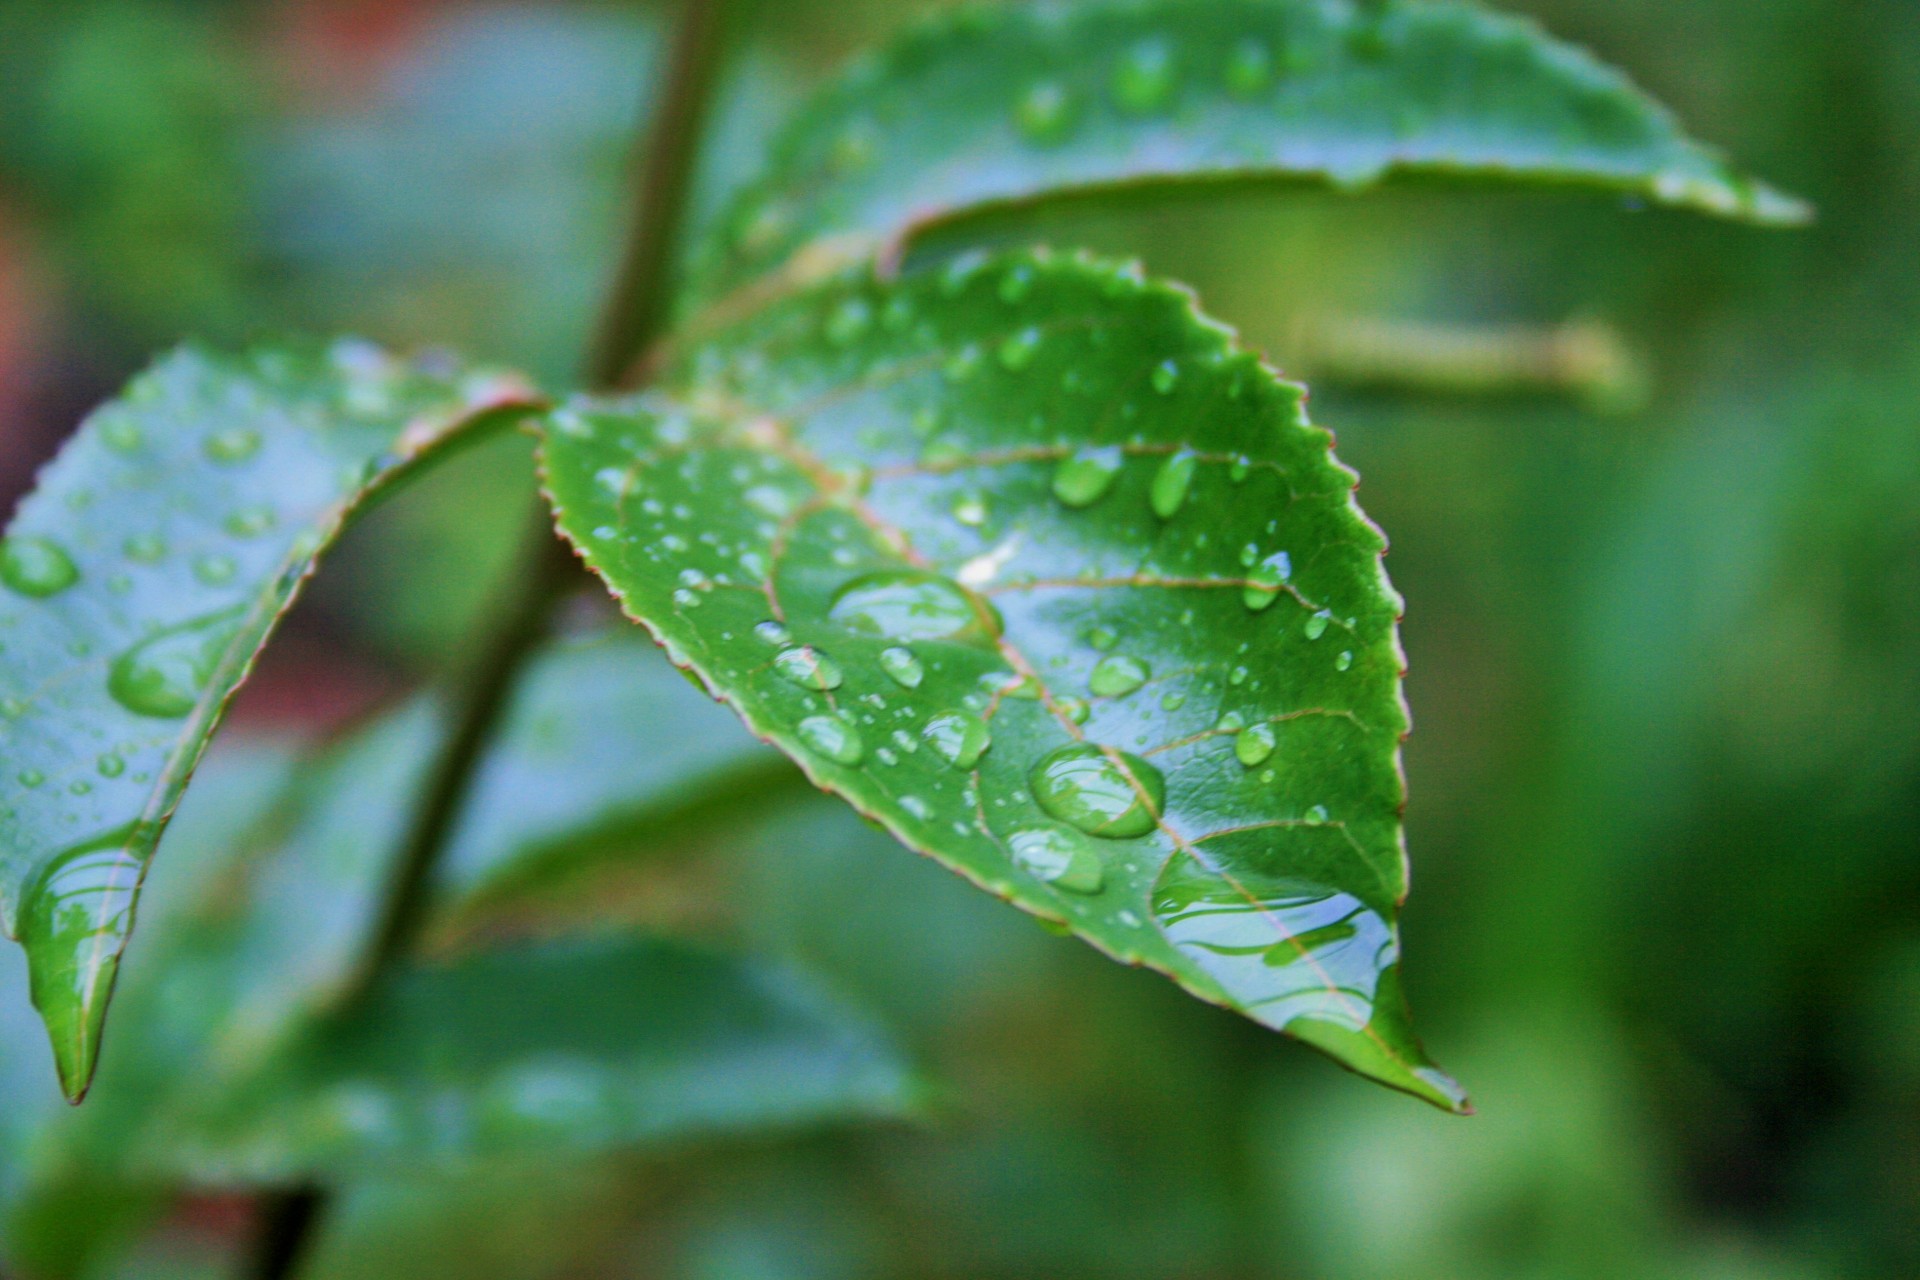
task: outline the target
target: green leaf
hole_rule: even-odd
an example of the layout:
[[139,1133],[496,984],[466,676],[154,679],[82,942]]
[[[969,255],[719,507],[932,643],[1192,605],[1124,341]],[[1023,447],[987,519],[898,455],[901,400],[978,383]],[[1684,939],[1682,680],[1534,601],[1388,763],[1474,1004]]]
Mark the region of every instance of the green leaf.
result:
[[581,1154],[841,1119],[899,1117],[913,1109],[913,1081],[878,1036],[797,976],[674,942],[617,938],[511,949],[402,970],[346,1015],[321,1020],[254,1082],[223,1097],[180,1142],[195,1165],[220,1177],[271,1179],[383,1166],[405,1168],[567,1152]]
[[1450,1108],[1465,1101],[1413,1042],[1398,988],[1396,914],[1406,886],[1401,834],[1399,601],[1380,571],[1384,540],[1352,503],[1353,475],[1331,458],[1329,434],[1307,424],[1302,396],[1197,314],[1187,294],[1110,265],[1032,254],[968,259],[889,283],[851,275],[778,304],[688,354],[657,392],[626,400],[578,401],[547,420],[541,464],[562,530],[673,657],[823,786],[980,885],[1126,961],[1166,971],[1190,990],[1313,1043],[1358,1070]]
[[149,858],[206,743],[259,650],[352,510],[436,449],[484,424],[504,423],[531,403],[525,391],[501,377],[405,365],[357,342],[322,351],[227,357],[188,348],[164,359],[92,416],[41,477],[0,544],[0,762],[0,902],[7,931],[28,950],[33,996],[51,1035],[62,1088],[76,1102],[93,1074],[104,1013]]
[[1391,176],[1433,176],[1575,186],[1765,223],[1803,222],[1807,207],[1735,172],[1714,152],[1684,137],[1673,118],[1614,71],[1528,22],[1459,3],[1358,3],[1353,0],[1111,0],[1101,4],[964,11],[915,28],[826,87],[779,137],[764,175],[739,195],[698,263],[693,294],[708,301],[774,270],[810,246],[833,246],[829,261],[849,261],[922,227],[976,210],[1080,191],[1171,181],[1308,180],[1356,190]]

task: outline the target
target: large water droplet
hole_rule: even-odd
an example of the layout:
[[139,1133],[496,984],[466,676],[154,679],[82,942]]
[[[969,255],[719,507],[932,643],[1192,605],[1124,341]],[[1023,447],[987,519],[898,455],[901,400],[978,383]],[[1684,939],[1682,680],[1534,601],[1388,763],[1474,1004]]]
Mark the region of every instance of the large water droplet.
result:
[[142,862],[132,850],[139,845],[137,824],[130,824],[62,852],[50,864],[20,907],[20,939],[28,953],[32,999],[48,1027],[62,1086],[69,1099],[77,1100],[85,1091],[93,1073],[106,1001],[120,954],[131,931]]
[[52,540],[32,535],[12,535],[0,542],[0,581],[16,593],[33,598],[50,597],[72,586],[79,578],[79,571],[65,549]]
[[1186,501],[1198,466],[1198,457],[1190,451],[1182,450],[1168,457],[1155,474],[1150,491],[1150,502],[1153,510],[1161,519],[1170,519],[1180,510]]
[[165,719],[179,718],[194,710],[236,631],[242,610],[226,610],[155,634],[115,659],[108,673],[108,689],[113,698],[135,714]]
[[773,660],[774,669],[790,681],[803,687],[823,691],[839,688],[843,680],[842,673],[836,664],[823,653],[812,647],[803,645],[781,651]]
[[1032,86],[1016,106],[1014,116],[1017,129],[1028,141],[1043,145],[1058,144],[1072,132],[1075,115],[1075,109],[1069,92],[1057,82],[1045,81]]
[[864,744],[857,728],[838,715],[814,715],[802,719],[796,727],[799,737],[813,751],[837,763],[850,766],[859,763],[864,753]]
[[1089,691],[1099,697],[1122,697],[1140,688],[1149,679],[1150,671],[1148,665],[1127,655],[1114,654],[1101,659],[1094,667],[1089,677]]
[[1269,556],[1250,572],[1248,582],[1243,591],[1243,601],[1246,607],[1257,612],[1266,609],[1278,598],[1282,587],[1291,577],[1292,569],[1289,554],[1283,550]]
[[1111,489],[1124,464],[1124,452],[1116,446],[1081,449],[1061,459],[1057,465],[1052,478],[1052,490],[1057,498],[1070,507],[1081,508],[1096,502]]
[[922,683],[925,674],[923,665],[910,649],[900,646],[894,646],[884,649],[878,657],[883,671],[896,683],[905,688],[911,689],[916,688]]
[[829,618],[853,632],[904,642],[953,638],[964,635],[988,639],[1001,633],[1001,622],[992,606],[950,579],[926,571],[908,570],[882,572],[859,577],[840,590],[829,611]]
[[1008,843],[1014,861],[1030,874],[1061,889],[1082,894],[1096,894],[1104,884],[1104,867],[1098,852],[1086,837],[1074,830],[1053,826],[1019,829],[1009,836]]
[[1048,814],[1089,834],[1111,838],[1138,837],[1154,830],[1164,801],[1164,779],[1159,770],[1139,757],[1084,742],[1056,750],[1035,765],[1028,778],[1034,798]]
[[934,717],[923,730],[923,736],[938,754],[950,764],[962,770],[971,769],[991,746],[991,735],[985,723],[974,717],[955,712],[947,712]]
[[1242,730],[1235,736],[1234,747],[1237,758],[1248,768],[1256,767],[1266,761],[1273,753],[1277,744],[1277,734],[1274,726],[1267,722],[1259,722]]
[[1145,114],[1161,109],[1170,99],[1176,81],[1176,70],[1172,51],[1165,39],[1151,38],[1136,43],[1120,60],[1113,72],[1111,88],[1115,102],[1122,110],[1132,114]]

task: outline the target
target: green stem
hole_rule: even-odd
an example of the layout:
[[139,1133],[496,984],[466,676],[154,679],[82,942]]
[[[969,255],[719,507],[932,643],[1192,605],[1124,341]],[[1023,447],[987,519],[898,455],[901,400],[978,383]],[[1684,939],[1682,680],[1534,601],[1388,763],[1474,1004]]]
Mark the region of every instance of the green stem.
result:
[[[411,949],[428,914],[433,875],[474,781],[476,770],[526,662],[545,635],[553,605],[575,578],[577,563],[555,536],[542,500],[530,539],[534,549],[501,614],[502,622],[452,679],[450,734],[427,783],[385,897],[377,928],[348,988],[347,1000],[363,996]],[[659,336],[668,317],[669,285],[679,244],[693,169],[724,34],[727,0],[684,0],[668,57],[667,75],[636,181],[636,213],[585,368],[588,386],[611,391]],[[308,1185],[263,1196],[256,1244],[244,1274],[257,1280],[284,1280],[296,1272],[326,1208],[326,1192]]]

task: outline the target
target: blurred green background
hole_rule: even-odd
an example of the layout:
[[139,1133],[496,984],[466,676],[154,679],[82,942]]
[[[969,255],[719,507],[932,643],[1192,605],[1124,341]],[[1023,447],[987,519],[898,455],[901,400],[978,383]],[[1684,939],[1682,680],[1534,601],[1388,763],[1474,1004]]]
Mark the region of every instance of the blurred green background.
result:
[[[1314,388],[1314,412],[1364,478],[1361,501],[1390,534],[1411,665],[1409,993],[1429,1048],[1471,1088],[1481,1115],[1457,1121],[1348,1076],[1301,1048],[1044,931],[820,801],[750,829],[706,874],[632,889],[620,910],[690,928],[712,925],[809,966],[884,1019],[941,1092],[930,1121],[698,1147],[537,1174],[542,1193],[507,1214],[482,1178],[363,1187],[334,1219],[316,1275],[624,1275],[691,1280],[1046,1277],[1385,1280],[1600,1277],[1766,1280],[1920,1276],[1920,2],[1902,0],[1512,0],[1631,74],[1701,135],[1822,210],[1811,230],[1776,234],[1585,198],[1400,188],[1366,196],[1205,193],[1142,209],[1073,204],[1038,219],[1040,237],[1144,258]],[[86,409],[168,343],[346,330],[396,344],[446,343],[562,381],[573,371],[607,270],[659,15],[645,4],[435,4],[419,0],[0,0],[0,487],[9,505]],[[237,710],[235,734],[318,735],[422,682],[507,573],[527,459],[513,442],[475,454],[376,513],[344,546]],[[766,124],[842,58],[923,8],[894,0],[747,2],[701,193],[705,208],[753,161]],[[249,1216],[245,1199],[206,1188],[83,1264],[90,1276],[222,1275]],[[44,1047],[8,1035],[0,1110],[22,1116],[54,1093]],[[981,240],[1033,237],[1033,219],[971,229]]]

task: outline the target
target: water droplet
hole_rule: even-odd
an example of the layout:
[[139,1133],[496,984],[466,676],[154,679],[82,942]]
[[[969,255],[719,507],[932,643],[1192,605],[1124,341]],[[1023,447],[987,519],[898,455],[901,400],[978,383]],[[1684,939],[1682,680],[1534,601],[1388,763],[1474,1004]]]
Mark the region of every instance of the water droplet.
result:
[[1322,609],[1311,615],[1304,621],[1303,630],[1306,638],[1310,640],[1316,640],[1322,637],[1328,628],[1331,618],[1330,610]]
[[755,625],[754,632],[757,637],[768,644],[776,646],[786,646],[792,641],[791,633],[785,626],[775,620],[764,620]]
[[1162,696],[1159,704],[1162,709],[1169,712],[1178,710],[1186,703],[1186,693],[1178,691],[1170,691]]
[[781,651],[773,660],[775,671],[799,686],[823,691],[839,688],[844,678],[836,664],[824,654],[810,646],[799,646]]
[[241,509],[230,514],[223,523],[223,527],[231,535],[238,538],[251,538],[260,536],[271,530],[277,524],[277,514],[271,506],[256,505]]
[[1238,43],[1230,53],[1225,71],[1225,82],[1230,94],[1242,98],[1251,97],[1264,89],[1271,83],[1273,75],[1273,62],[1270,50],[1265,42],[1255,38],[1248,38]]
[[20,940],[27,948],[32,999],[48,1026],[63,1088],[71,1100],[85,1092],[92,1073],[106,1000],[118,959],[131,930],[142,861],[133,852],[139,828],[131,824],[64,851],[48,867],[21,905]]
[[1055,705],[1059,712],[1076,725],[1085,724],[1092,714],[1090,704],[1084,700],[1074,696],[1065,696],[1055,699]]
[[1250,572],[1248,584],[1243,591],[1243,601],[1247,608],[1256,612],[1266,609],[1278,598],[1282,587],[1291,577],[1292,571],[1289,553],[1281,551],[1269,556]]
[[1314,805],[1307,810],[1303,820],[1307,825],[1314,826],[1324,825],[1329,819],[1329,813],[1325,806],[1319,805]]
[[1099,651],[1105,652],[1112,649],[1119,639],[1118,633],[1113,628],[1103,625],[1092,628],[1087,634],[1087,643],[1093,648]]
[[933,717],[923,729],[922,735],[938,754],[950,764],[961,770],[970,770],[991,746],[991,735],[985,723],[977,718],[956,712],[947,712]]
[[195,709],[204,690],[235,634],[241,610],[228,610],[156,633],[114,660],[108,674],[108,690],[115,700],[136,714],[167,719],[180,718]]
[[1160,363],[1151,373],[1151,383],[1155,391],[1163,395],[1168,395],[1177,389],[1180,379],[1180,371],[1177,363],[1170,359]]
[[157,563],[165,558],[168,552],[168,545],[160,535],[148,533],[130,536],[122,543],[122,552],[128,559],[147,564]]
[[1234,458],[1229,466],[1228,475],[1231,482],[1237,484],[1244,482],[1250,473],[1252,464],[1251,459],[1243,454]]
[[998,350],[998,359],[1003,368],[1010,372],[1020,372],[1029,366],[1040,348],[1043,336],[1038,327],[1028,327],[1010,336],[1002,342]]
[[872,308],[866,300],[859,298],[851,298],[843,301],[834,309],[825,326],[826,337],[835,345],[846,346],[864,336],[871,326],[873,317]]
[[70,793],[76,796],[83,796],[89,794],[92,790],[92,783],[82,779],[70,783],[68,789]]
[[1353,662],[1353,655],[1351,651],[1342,651],[1336,659],[1336,669],[1342,672],[1349,670]]
[[1245,727],[1246,723],[1244,715],[1239,710],[1229,710],[1222,714],[1216,725],[1217,730],[1224,733],[1236,733]]
[[864,744],[858,729],[837,715],[814,715],[802,719],[797,726],[797,732],[802,741],[813,751],[837,763],[850,766],[859,763],[864,753]]
[[892,646],[882,651],[878,658],[882,669],[894,682],[905,688],[911,689],[919,687],[924,678],[924,667],[910,649],[899,646]]
[[1026,264],[1018,264],[1008,270],[1002,278],[998,290],[999,297],[1008,304],[1016,304],[1025,298],[1030,291],[1034,278],[1033,268]]
[[1034,876],[1061,889],[1080,894],[1098,893],[1104,884],[1104,868],[1098,852],[1085,836],[1072,829],[1048,826],[1017,830],[1008,837],[1008,844],[1015,863]]
[[1161,519],[1170,519],[1182,508],[1188,496],[1198,463],[1198,457],[1190,451],[1183,450],[1170,455],[1157,471],[1151,485],[1150,502],[1153,510]]
[[1057,82],[1045,81],[1030,87],[1017,106],[1014,113],[1017,130],[1030,142],[1042,145],[1058,144],[1072,132],[1075,113],[1072,100],[1067,90]]
[[108,447],[118,453],[127,454],[137,451],[144,443],[144,433],[136,420],[122,414],[115,414],[98,423],[101,437]]
[[1089,677],[1089,691],[1099,697],[1122,697],[1140,688],[1149,679],[1150,671],[1148,665],[1127,655],[1114,654],[1101,659],[1094,667]]
[[1116,446],[1083,449],[1060,459],[1052,478],[1052,490],[1058,499],[1070,507],[1083,508],[1097,501],[1111,489],[1124,464],[1124,453]]
[[988,508],[984,496],[977,491],[970,491],[957,495],[953,500],[951,510],[956,521],[969,528],[977,528],[985,524],[988,516]]
[[20,771],[17,775],[17,780],[20,785],[28,789],[33,789],[45,784],[45,775],[40,770],[28,768]]
[[839,590],[829,611],[829,618],[853,632],[899,641],[949,639],[965,635],[976,638],[990,638],[1001,634],[1001,621],[991,605],[951,580],[934,573],[910,570],[875,573],[858,578]]
[[110,753],[99,756],[97,763],[97,770],[104,778],[117,778],[124,772],[125,766],[124,760],[117,754]]
[[1245,683],[1251,673],[1245,665],[1236,665],[1229,673],[1229,684],[1236,687]]
[[232,427],[216,432],[205,439],[203,447],[207,457],[214,462],[229,465],[241,463],[253,457],[260,449],[261,437],[258,431],[250,427]]
[[1046,813],[1087,833],[1108,838],[1138,837],[1154,830],[1164,799],[1164,779],[1158,769],[1136,756],[1085,742],[1055,750],[1036,764],[1028,777],[1034,797]]
[[1266,722],[1260,722],[1245,728],[1236,735],[1234,745],[1236,755],[1242,764],[1250,769],[1265,762],[1273,753],[1277,744],[1277,735],[1273,724]]
[[977,370],[982,358],[979,348],[971,343],[961,348],[948,358],[942,367],[943,376],[950,382],[958,383],[967,380]]
[[0,581],[16,593],[33,598],[50,597],[72,586],[79,578],[79,571],[65,549],[52,540],[32,535],[11,535],[0,541]]
[[1111,89],[1115,102],[1122,110],[1132,114],[1146,114],[1163,108],[1170,98],[1175,84],[1176,72],[1171,48],[1164,39],[1150,38],[1136,43],[1116,65],[1111,81]]
[[233,579],[237,571],[237,564],[231,556],[215,553],[196,556],[193,565],[194,576],[202,583],[211,586],[224,585]]

